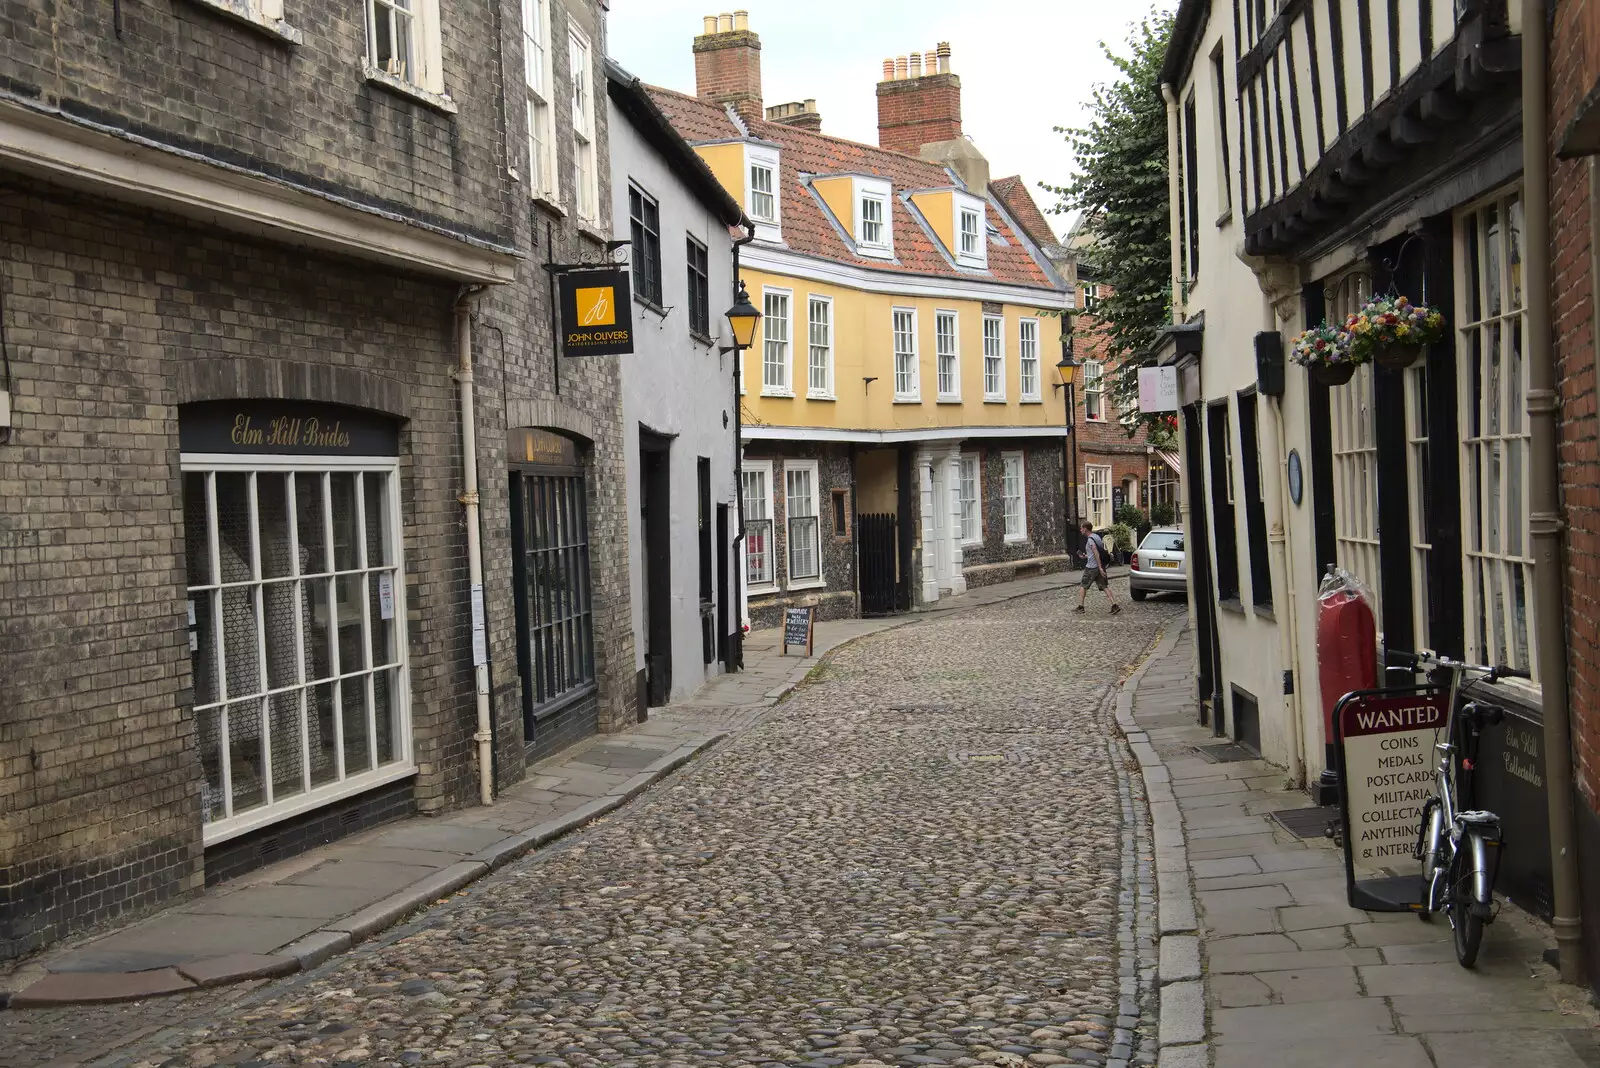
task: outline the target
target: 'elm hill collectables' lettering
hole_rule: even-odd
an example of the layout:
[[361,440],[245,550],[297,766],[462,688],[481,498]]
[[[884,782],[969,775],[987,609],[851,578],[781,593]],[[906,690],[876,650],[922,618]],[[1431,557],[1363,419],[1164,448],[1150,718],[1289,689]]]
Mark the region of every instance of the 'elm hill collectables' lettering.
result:
[[572,271],[558,276],[559,299],[562,312],[562,354],[569,357],[633,353],[631,321],[632,296],[629,274],[627,268],[605,268]]
[[180,447],[185,454],[222,454],[245,453],[285,455],[398,456],[398,421],[374,412],[344,406],[286,401],[223,401],[184,405],[180,411]]

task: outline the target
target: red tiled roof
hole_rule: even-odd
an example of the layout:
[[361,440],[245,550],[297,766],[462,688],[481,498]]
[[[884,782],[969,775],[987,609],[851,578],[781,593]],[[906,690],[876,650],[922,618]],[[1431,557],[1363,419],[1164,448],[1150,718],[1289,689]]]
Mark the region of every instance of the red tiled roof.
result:
[[1003,203],[1014,219],[1027,235],[1040,245],[1053,245],[1059,242],[1021,176],[1017,175],[990,181],[990,192]]
[[[876,270],[985,280],[970,270],[956,270],[937,239],[928,234],[899,195],[903,192],[954,187],[957,183],[944,167],[910,155],[755,118],[747,121],[750,137],[780,145],[782,238],[785,245],[797,251]],[[861,258],[850,249],[816,195],[801,182],[801,175],[851,174],[869,174],[889,179],[895,191],[892,207],[895,261]],[[691,143],[737,139],[745,136],[721,106],[670,90],[647,86],[647,90],[681,135]],[[1009,284],[1053,289],[1057,286],[1002,215],[990,206],[986,211],[988,225],[1000,233],[1003,245],[990,240],[987,251],[988,279]]]

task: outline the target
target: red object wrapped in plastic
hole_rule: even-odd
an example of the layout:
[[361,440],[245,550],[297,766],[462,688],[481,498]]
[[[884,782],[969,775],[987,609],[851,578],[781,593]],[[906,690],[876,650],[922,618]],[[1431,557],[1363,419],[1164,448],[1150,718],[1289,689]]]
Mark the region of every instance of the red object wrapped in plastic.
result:
[[1369,593],[1356,577],[1341,569],[1331,567],[1319,590],[1317,644],[1325,743],[1331,745],[1335,739],[1333,717],[1335,706],[1344,695],[1353,691],[1375,688],[1378,680],[1376,622]]

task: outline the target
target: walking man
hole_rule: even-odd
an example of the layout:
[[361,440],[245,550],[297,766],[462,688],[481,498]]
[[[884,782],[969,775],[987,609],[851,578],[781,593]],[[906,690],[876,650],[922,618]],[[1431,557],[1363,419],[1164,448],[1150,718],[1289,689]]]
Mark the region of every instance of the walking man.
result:
[[1092,524],[1086,520],[1080,525],[1085,540],[1086,562],[1081,581],[1080,592],[1080,602],[1076,609],[1077,613],[1084,613],[1087,593],[1091,585],[1096,586],[1106,594],[1111,614],[1120,613],[1120,605],[1116,603],[1109,587],[1108,569],[1109,555],[1103,539],[1092,531]]

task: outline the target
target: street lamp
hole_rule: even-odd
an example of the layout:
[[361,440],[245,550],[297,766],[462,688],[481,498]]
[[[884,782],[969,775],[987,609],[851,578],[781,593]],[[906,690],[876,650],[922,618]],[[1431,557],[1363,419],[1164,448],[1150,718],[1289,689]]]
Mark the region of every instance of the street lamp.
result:
[[1078,511],[1076,478],[1078,467],[1078,459],[1075,428],[1076,418],[1075,388],[1080,364],[1073,356],[1073,322],[1070,312],[1063,315],[1063,326],[1061,334],[1061,359],[1056,366],[1060,380],[1056,387],[1065,389],[1068,469],[1067,491],[1068,499],[1065,505],[1069,530],[1067,544],[1072,549],[1075,563],[1077,554],[1081,549],[1081,535]]
[[[734,540],[733,551],[737,560],[734,605],[739,617],[736,632],[731,638],[733,645],[727,662],[730,670],[744,667],[742,646],[744,630],[746,567],[742,554],[745,536],[744,497],[742,481],[742,378],[743,352],[752,347],[756,328],[763,314],[750,301],[745,283],[740,279],[735,302],[726,314],[733,340],[733,385],[732,406],[734,410],[734,487],[738,532]],[[736,247],[734,259],[735,269],[738,261]]]

